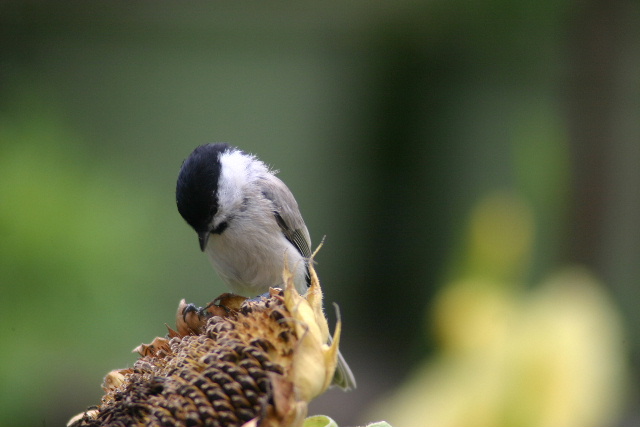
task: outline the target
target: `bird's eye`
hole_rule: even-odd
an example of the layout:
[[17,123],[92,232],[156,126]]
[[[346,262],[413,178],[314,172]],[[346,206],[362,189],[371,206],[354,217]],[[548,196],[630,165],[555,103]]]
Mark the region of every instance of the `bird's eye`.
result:
[[228,223],[225,221],[222,222],[216,226],[216,228],[212,230],[211,231],[212,234],[222,234],[223,231],[228,227]]

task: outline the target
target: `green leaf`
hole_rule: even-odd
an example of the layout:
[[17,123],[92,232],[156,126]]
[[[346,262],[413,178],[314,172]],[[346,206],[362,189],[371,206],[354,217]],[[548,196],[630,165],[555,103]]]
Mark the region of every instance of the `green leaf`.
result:
[[322,415],[317,415],[310,417],[306,418],[304,422],[303,427],[338,427],[337,423],[332,419],[326,416]]

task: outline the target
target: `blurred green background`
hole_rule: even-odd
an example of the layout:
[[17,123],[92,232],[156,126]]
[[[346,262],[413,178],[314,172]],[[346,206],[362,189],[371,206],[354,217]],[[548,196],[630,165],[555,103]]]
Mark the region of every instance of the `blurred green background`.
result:
[[338,301],[344,326],[341,346],[360,384],[356,392],[330,391],[311,405],[311,413],[325,413],[344,425],[386,418],[397,426],[536,426],[631,425],[639,419],[637,387],[640,373],[640,261],[640,6],[636,0],[530,1],[383,1],[371,2],[173,3],[139,2],[0,2],[0,424],[15,426],[58,426],[100,399],[102,377],[111,369],[131,366],[136,357],[129,350],[164,333],[181,298],[202,305],[226,290],[175,208],[174,185],[182,160],[200,143],[226,141],[255,154],[276,169],[295,194],[315,243],[327,236],[317,264],[327,301]]

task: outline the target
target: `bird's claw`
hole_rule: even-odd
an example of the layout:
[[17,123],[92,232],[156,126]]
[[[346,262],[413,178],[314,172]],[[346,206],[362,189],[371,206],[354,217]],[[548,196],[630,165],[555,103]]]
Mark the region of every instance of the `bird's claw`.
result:
[[194,313],[199,317],[200,317],[204,314],[205,308],[200,307],[196,307],[194,304],[190,303],[183,308],[182,315],[184,321],[186,322],[187,321],[187,317],[190,313]]

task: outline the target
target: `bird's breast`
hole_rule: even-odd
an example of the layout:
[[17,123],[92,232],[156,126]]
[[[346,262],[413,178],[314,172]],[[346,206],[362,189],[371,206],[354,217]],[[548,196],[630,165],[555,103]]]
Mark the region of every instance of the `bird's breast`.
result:
[[270,287],[282,287],[283,283],[282,275],[285,255],[289,266],[294,272],[294,276],[299,276],[299,270],[303,281],[306,268],[303,258],[284,237],[279,231],[259,230],[254,232],[250,235],[242,234],[236,229],[230,227],[219,235],[211,235],[206,250],[214,267],[233,293],[249,297],[253,297],[267,292]]

